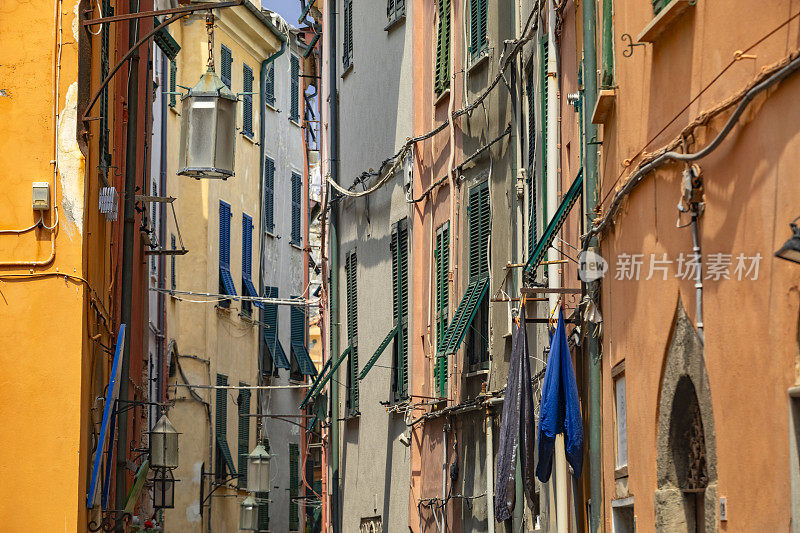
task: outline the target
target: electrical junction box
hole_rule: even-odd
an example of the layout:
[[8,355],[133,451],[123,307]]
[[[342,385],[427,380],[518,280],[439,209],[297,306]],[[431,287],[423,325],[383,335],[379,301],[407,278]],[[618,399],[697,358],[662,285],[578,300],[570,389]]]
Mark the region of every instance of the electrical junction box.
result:
[[32,187],[32,206],[33,210],[42,211],[46,211],[50,209],[50,187],[48,182],[33,182]]

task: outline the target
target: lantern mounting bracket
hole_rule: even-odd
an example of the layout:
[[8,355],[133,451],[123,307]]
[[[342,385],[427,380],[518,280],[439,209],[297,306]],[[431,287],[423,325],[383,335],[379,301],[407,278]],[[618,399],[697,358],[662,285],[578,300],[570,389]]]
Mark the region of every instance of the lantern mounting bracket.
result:
[[93,520],[88,523],[88,530],[94,533],[98,531],[111,532],[118,528],[119,525],[125,521],[131,519],[131,514],[123,510],[102,510],[103,516],[100,522],[98,523]]
[[103,91],[113,77],[123,64],[137,51],[139,47],[153,37],[156,33],[170,24],[194,12],[199,11],[232,7],[243,5],[246,0],[233,0],[217,3],[206,3],[176,8],[104,17],[97,19],[89,19],[81,21],[84,27],[102,23],[118,22],[122,20],[136,19],[148,16],[172,15],[159,24],[133,45],[109,72],[92,97],[82,116],[82,120],[86,121],[93,106],[100,97]]

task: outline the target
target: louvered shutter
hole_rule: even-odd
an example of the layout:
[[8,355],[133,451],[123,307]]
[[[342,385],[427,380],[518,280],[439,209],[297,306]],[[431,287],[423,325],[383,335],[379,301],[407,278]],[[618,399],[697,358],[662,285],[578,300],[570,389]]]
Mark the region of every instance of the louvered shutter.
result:
[[[247,458],[249,454],[250,418],[250,403],[251,391],[243,388],[240,392],[240,400],[238,410],[239,419],[238,438],[238,464],[239,476],[238,483],[239,487],[247,487]],[[247,386],[246,383],[240,382],[239,386]]]
[[436,239],[435,255],[436,285],[437,341],[437,356],[434,366],[434,376],[439,398],[447,395],[446,385],[447,381],[448,357],[442,346],[443,340],[449,324],[449,223],[445,223],[437,230]]
[[243,63],[243,84],[242,125],[242,133],[250,137],[253,137],[253,84],[254,78],[252,69],[247,65]]
[[489,0],[475,0],[479,3],[478,14],[478,32],[479,40],[478,45],[479,47],[476,53],[480,53],[486,50],[488,45],[488,27],[487,29],[488,19],[487,12]]
[[450,0],[438,0],[437,48],[434,77],[435,83],[434,89],[437,96],[446,90],[449,86],[450,48]]
[[292,203],[291,220],[291,243],[299,246],[302,242],[302,210],[301,206],[302,200],[302,179],[300,175],[296,173],[292,173],[291,180],[291,199]]
[[264,200],[263,205],[265,224],[265,228],[268,233],[274,233],[274,181],[275,163],[271,158],[267,157],[265,158],[264,181]]
[[292,55],[290,57],[291,74],[290,87],[290,96],[291,100],[290,109],[290,120],[297,122],[299,119],[299,80],[300,68],[298,56]]
[[224,45],[221,45],[221,55],[220,78],[230,90],[232,86],[231,76],[232,76],[232,51]]
[[399,401],[407,398],[408,384],[408,230],[407,221],[404,219],[397,223],[392,233],[391,242],[393,281],[393,311],[394,323],[397,333],[395,351],[396,357],[393,362],[394,374],[392,382],[393,391],[393,401]]
[[[243,214],[242,219],[242,275],[243,279],[251,280],[252,272],[252,234],[253,226],[252,219],[248,214]],[[243,294],[247,293],[246,292],[243,287]]]
[[479,11],[481,0],[469,0],[470,4],[470,52],[473,57],[477,55],[480,50],[479,25]]
[[299,475],[299,446],[295,443],[289,443],[289,459],[290,477],[289,481],[290,487],[289,526],[289,531],[297,531],[299,528],[299,501],[298,503],[300,482]]
[[[549,56],[548,45],[546,36],[542,36],[540,43],[540,83],[541,107],[540,111],[541,115],[540,125],[541,131],[541,145],[540,152],[542,164],[540,173],[541,189],[541,197],[546,199],[547,195],[547,135],[547,113],[549,104],[547,86],[547,78]],[[548,222],[546,213],[543,213],[543,226]]]
[[[170,267],[171,273],[171,289],[174,290],[176,289],[176,261],[174,253],[170,258],[171,263]],[[176,239],[174,234],[171,234],[171,249],[176,251]]]
[[350,349],[348,376],[347,383],[349,390],[348,415],[351,416],[358,414],[359,410],[358,358],[358,328],[357,305],[357,284],[356,280],[357,268],[357,260],[356,251],[351,251],[346,260],[346,285],[347,307],[347,330],[348,342]]
[[343,64],[343,70],[347,70],[351,66],[353,58],[353,27],[352,22],[353,18],[352,13],[352,0],[344,0],[343,20],[344,24],[343,51],[343,56],[342,60]]
[[[232,215],[230,205],[223,201],[220,201],[219,210],[219,290],[220,294],[237,295],[230,270],[230,222]],[[229,300],[220,302],[221,307],[229,305]]]
[[177,74],[177,64],[175,60],[170,60],[170,69],[169,92],[170,92],[169,99],[169,107],[175,107],[177,102],[177,95],[175,94],[177,91],[177,84],[176,80]]
[[274,62],[270,62],[266,72],[265,91],[265,99],[270,105],[275,106],[275,66]]

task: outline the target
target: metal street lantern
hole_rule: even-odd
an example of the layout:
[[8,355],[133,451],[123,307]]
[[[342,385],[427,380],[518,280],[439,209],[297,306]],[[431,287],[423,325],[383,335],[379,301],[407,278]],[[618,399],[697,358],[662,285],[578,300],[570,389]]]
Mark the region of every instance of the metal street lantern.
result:
[[150,434],[150,463],[153,468],[178,468],[178,433],[164,413],[160,418]]
[[797,217],[790,225],[793,234],[777,252],[775,252],[775,256],[783,259],[797,263],[800,263],[800,227],[795,223],[800,217]]
[[271,456],[262,443],[259,443],[247,457],[248,468],[247,485],[248,492],[268,492],[270,489],[269,485],[270,481],[270,462]]
[[167,468],[157,468],[153,480],[154,488],[153,492],[154,496],[154,508],[174,508],[174,490],[175,480],[171,470]]
[[242,502],[240,512],[240,530],[249,531],[258,531],[258,505],[253,495],[249,494],[247,498]]
[[196,178],[225,179],[234,175],[234,163],[236,128],[237,97],[210,67],[197,84],[187,94],[182,97],[180,146],[179,151],[178,174]]

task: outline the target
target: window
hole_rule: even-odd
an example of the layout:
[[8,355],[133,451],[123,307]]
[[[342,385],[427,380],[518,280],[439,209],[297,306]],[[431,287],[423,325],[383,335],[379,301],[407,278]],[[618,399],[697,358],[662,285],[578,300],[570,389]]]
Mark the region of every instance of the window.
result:
[[232,86],[231,80],[232,72],[232,51],[224,45],[221,45],[221,55],[220,78],[230,90]]
[[[278,304],[272,303],[264,303],[264,331],[263,335],[265,344],[265,359],[269,357],[269,361],[264,361],[263,372],[272,371],[277,375],[277,368],[289,369],[290,365],[279,339],[279,311]],[[265,286],[264,297],[269,298],[278,298],[278,287]]]
[[[250,403],[251,391],[248,389],[241,389],[239,394],[238,411],[238,448],[239,472],[238,485],[243,488],[247,486],[247,458],[250,452],[249,448],[250,426]],[[240,386],[247,386],[246,383],[240,382]]]
[[274,233],[275,229],[274,224],[274,185],[275,161],[266,156],[264,166],[264,192],[263,207],[265,227],[266,232],[270,233]]
[[302,241],[302,211],[301,207],[302,199],[302,177],[298,174],[292,171],[291,180],[291,197],[292,207],[291,214],[291,238],[290,243],[301,247]]
[[449,221],[437,228],[434,252],[436,287],[436,337],[437,355],[434,366],[434,382],[436,386],[436,396],[443,397],[447,395],[447,375],[449,366],[447,354],[442,351],[442,341],[447,330],[449,318]]
[[[219,293],[222,294],[236,296],[236,292],[230,270],[230,223],[232,216],[230,204],[220,200],[219,209]],[[230,307],[230,300],[223,300],[219,302],[219,307]]]
[[633,501],[633,497],[616,500],[612,500],[612,533],[635,533],[636,529],[635,524],[635,518]]
[[614,385],[615,395],[616,457],[615,465],[617,470],[627,466],[627,433],[626,410],[626,387],[625,374],[621,373],[615,379]]
[[434,76],[434,91],[436,96],[441,95],[449,86],[450,50],[450,43],[451,35],[450,26],[451,0],[438,0],[438,10],[437,39],[435,63]]
[[[491,221],[490,216],[489,193],[489,184],[487,180],[471,189],[469,193],[468,213],[469,225],[469,272],[471,281],[488,277],[488,245]],[[468,331],[467,346],[467,357],[471,371],[488,368],[488,296],[484,295],[478,303],[473,321]]]
[[348,416],[357,416],[359,412],[358,352],[358,339],[357,294],[357,260],[356,251],[352,250],[347,254],[345,262],[346,294],[346,314],[347,336],[350,353],[346,384],[348,389],[347,410]]
[[311,376],[316,375],[316,368],[311,360],[308,352],[306,338],[307,322],[306,307],[293,305],[291,308],[291,342],[292,364],[292,379],[299,381],[305,380],[305,376]]
[[[173,291],[176,290],[176,263],[175,254],[172,254],[170,258],[171,266],[170,264],[171,274],[171,288]],[[176,250],[176,239],[174,234],[171,234],[171,250]]]
[[266,71],[265,78],[265,99],[267,103],[271,106],[275,106],[275,71],[274,60],[268,64]]
[[242,133],[251,138],[253,137],[253,83],[254,79],[252,69],[247,65],[243,63],[243,82],[242,89],[243,93],[242,108]]
[[387,17],[389,24],[396,21],[405,16],[406,8],[405,4],[405,0],[387,0]]
[[[242,296],[259,297],[252,280],[252,248],[253,240],[252,235],[254,226],[251,218],[248,214],[243,214],[242,221]],[[250,316],[252,311],[253,302],[246,300],[242,300],[242,315]],[[262,308],[261,302],[255,302],[255,307]]]
[[408,397],[408,313],[409,309],[408,294],[408,221],[404,219],[394,225],[391,237],[393,295],[393,313],[396,335],[393,352],[392,371],[392,401],[396,402],[404,400]]
[[[225,388],[216,388],[215,415],[215,438],[216,442],[215,465],[214,471],[218,479],[224,478],[226,466],[230,475],[235,475],[236,471],[227,441],[227,402],[228,390]],[[217,374],[217,378],[216,383],[218,387],[226,387],[228,383],[227,375]]]
[[299,101],[300,97],[299,84],[300,69],[299,58],[294,55],[290,55],[290,62],[291,74],[290,79],[290,111],[289,120],[295,122],[299,122]]
[[176,108],[177,98],[177,64],[175,60],[170,60],[170,64],[169,97],[169,107]]
[[490,0],[470,0],[470,42],[469,49],[471,58],[475,59],[488,50],[487,31],[487,5]]
[[352,0],[344,0],[343,19],[344,34],[343,37],[343,55],[342,59],[343,67],[344,72],[352,66],[353,58],[353,27],[352,22],[353,18],[352,13]]
[[300,485],[299,474],[299,448],[297,443],[289,443],[289,449],[290,489],[289,526],[290,531],[299,531],[299,501],[298,503]]

